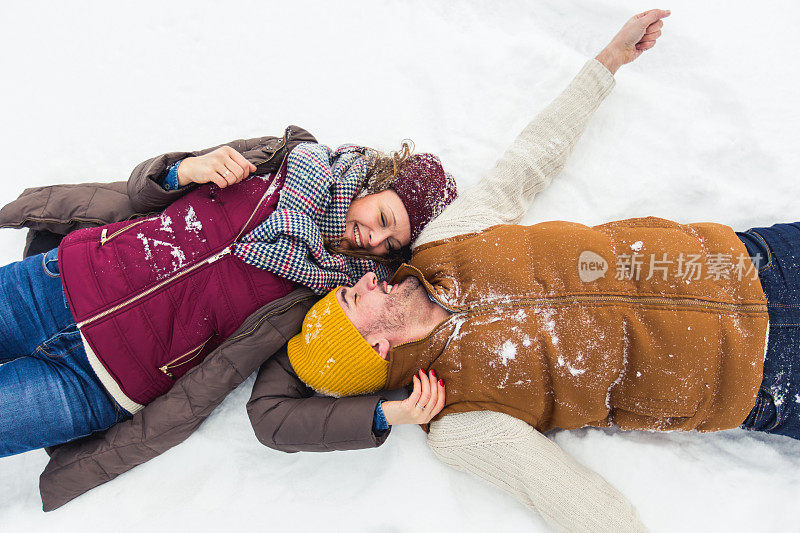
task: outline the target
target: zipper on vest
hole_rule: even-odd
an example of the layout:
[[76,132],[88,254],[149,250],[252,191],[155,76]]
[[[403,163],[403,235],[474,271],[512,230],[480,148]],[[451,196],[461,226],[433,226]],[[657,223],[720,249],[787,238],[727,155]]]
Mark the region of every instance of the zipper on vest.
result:
[[175,280],[180,278],[205,265],[213,263],[231,253],[233,245],[233,243],[214,255],[194,264],[186,269],[177,273],[171,277],[166,279],[130,298],[96,315],[90,317],[76,324],[78,328],[82,328],[139,300],[149,295]]
[[[213,263],[230,254],[235,244],[247,228],[267,197],[270,190],[269,186],[256,205],[247,221],[231,243],[223,249],[211,256],[203,260],[198,262],[149,288],[122,302],[102,312],[88,318],[76,324],[78,328],[82,328],[123,308],[157,291],[172,282],[184,276],[205,265]],[[107,237],[106,242],[120,233],[149,219],[142,219],[113,233]],[[288,155],[286,155],[273,179],[277,179],[278,175],[282,169]],[[101,243],[106,230],[105,228],[101,234]]]
[[252,334],[261,324],[265,320],[273,316],[284,313],[299,303],[314,297],[314,295],[309,295],[300,298],[287,304],[282,307],[260,317],[256,323],[246,331],[234,337],[235,336],[230,337],[226,342],[232,342]]
[[[169,371],[176,367],[181,366],[197,358],[205,346],[213,337],[213,334],[201,344],[195,348],[177,357],[159,368],[164,374],[173,379],[174,375]],[[184,358],[187,358],[179,363],[178,361]]]
[[[264,193],[256,205],[256,206],[250,216],[237,234],[231,246],[236,243],[245,231],[258,211],[259,211],[263,203],[270,194],[271,187],[269,185]],[[288,157],[288,153],[284,158],[279,167],[273,178],[273,180],[277,179]],[[274,194],[276,190],[272,190],[272,194]]]
[[[296,305],[315,296],[309,295],[290,302],[281,307],[261,316],[255,324],[246,331],[234,337],[230,337],[225,343],[229,343],[250,335],[267,319],[279,314],[285,313]],[[197,357],[207,343],[211,340],[212,336],[201,345],[193,350],[188,352],[159,368],[164,373],[171,378],[175,378],[169,370],[174,367],[182,365],[191,360]],[[180,359],[196,351],[197,352],[194,356],[178,364],[173,364]]]
[[[755,312],[767,312],[767,306],[763,304],[739,304],[710,301],[692,297],[663,297],[604,295],[571,295],[565,296],[534,298],[521,298],[505,304],[493,303],[480,304],[464,308],[454,308],[442,302],[442,306],[452,311],[451,315],[444,319],[423,338],[402,343],[392,348],[394,350],[409,345],[425,341],[431,337],[452,319],[472,313],[529,307],[539,305],[543,306],[576,303],[623,303],[635,305],[675,305],[704,309],[750,313]],[[428,293],[438,301],[441,301],[436,295]]]
[[635,305],[675,305],[706,309],[743,312],[747,313],[752,312],[766,311],[766,306],[762,304],[740,304],[712,301],[694,297],[676,296],[667,297],[659,296],[643,296],[602,294],[600,295],[573,295],[537,298],[522,298],[508,304],[500,305],[494,303],[479,305],[465,309],[465,311],[482,311],[496,309],[502,307],[517,307],[522,306],[573,303],[623,303]]
[[103,246],[108,242],[121,234],[126,231],[144,222],[151,220],[150,218],[144,218],[136,221],[132,223],[109,234],[107,228],[103,228],[101,232],[100,239],[100,245]]

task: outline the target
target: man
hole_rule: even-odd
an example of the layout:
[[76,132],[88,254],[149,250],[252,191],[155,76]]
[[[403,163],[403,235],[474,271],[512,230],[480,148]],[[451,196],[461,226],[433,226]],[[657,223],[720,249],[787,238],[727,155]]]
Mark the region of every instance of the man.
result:
[[[550,429],[616,425],[624,429],[713,431],[741,426],[800,437],[795,416],[786,419],[792,380],[776,381],[792,341],[779,326],[792,325],[787,309],[797,308],[798,282],[780,274],[797,263],[800,244],[800,225],[782,225],[739,235],[719,224],[682,225],[653,218],[615,222],[592,228],[563,221],[516,227],[533,195],[560,169],[591,114],[612,87],[615,68],[634,59],[639,44],[658,34],[665,12],[654,10],[633,18],[594,62],[589,62],[564,93],[529,125],[494,170],[431,223],[416,242],[413,259],[386,284],[367,274],[354,287],[337,289],[315,305],[306,317],[301,334],[289,341],[289,359],[299,378],[320,392],[340,396],[402,386],[425,377],[433,366],[448,386],[424,387],[404,409],[442,413],[430,425],[429,444],[443,462],[472,473],[514,494],[559,529],[595,531],[642,529],[634,510],[616,490],[572,460],[540,433]],[[769,352],[764,360],[769,318]],[[766,265],[750,258],[766,257]]]

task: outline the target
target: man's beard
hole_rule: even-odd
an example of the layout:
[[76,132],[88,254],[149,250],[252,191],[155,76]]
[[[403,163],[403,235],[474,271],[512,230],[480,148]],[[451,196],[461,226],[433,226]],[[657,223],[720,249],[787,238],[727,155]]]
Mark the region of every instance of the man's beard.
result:
[[388,333],[396,332],[414,325],[422,321],[424,315],[422,310],[427,309],[428,296],[417,277],[409,276],[394,287],[388,296],[386,304],[375,321],[375,329]]
[[[391,306],[396,306],[399,302],[407,300],[415,297],[415,291],[418,291],[421,284],[418,278],[414,276],[408,276],[401,281],[400,283],[395,285],[393,291],[387,296]],[[421,292],[426,294],[423,288]]]

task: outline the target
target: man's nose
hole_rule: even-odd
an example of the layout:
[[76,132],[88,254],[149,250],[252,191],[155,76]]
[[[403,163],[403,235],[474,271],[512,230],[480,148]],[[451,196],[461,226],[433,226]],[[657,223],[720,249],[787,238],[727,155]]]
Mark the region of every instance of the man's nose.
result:
[[359,281],[354,288],[358,289],[359,285],[364,290],[369,291],[373,290],[377,287],[378,283],[377,275],[373,272],[367,272]]

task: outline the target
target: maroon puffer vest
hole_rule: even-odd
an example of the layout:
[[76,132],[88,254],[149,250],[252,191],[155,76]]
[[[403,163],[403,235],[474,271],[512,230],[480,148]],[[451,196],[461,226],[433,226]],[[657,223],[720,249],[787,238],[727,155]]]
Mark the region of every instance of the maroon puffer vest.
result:
[[212,184],[200,186],[172,204],[161,215],[76,231],[66,236],[59,248],[59,265],[70,308],[83,336],[90,362],[103,383],[118,403],[132,413],[169,390],[177,379],[234,332],[249,315],[265,304],[290,292],[295,284],[270,272],[248,265],[230,253],[232,243],[264,220],[275,208],[283,180],[281,171],[278,176],[254,177],[223,190]]

